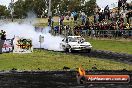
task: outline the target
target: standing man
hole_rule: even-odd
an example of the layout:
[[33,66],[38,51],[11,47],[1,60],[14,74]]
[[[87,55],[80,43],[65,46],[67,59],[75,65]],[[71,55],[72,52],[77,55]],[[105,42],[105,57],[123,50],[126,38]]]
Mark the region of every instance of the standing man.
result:
[[77,12],[73,11],[75,12],[72,12],[74,19],[74,23],[77,24]]
[[51,16],[49,16],[48,21],[48,26],[51,27],[51,22],[52,20]]
[[2,48],[4,43],[6,39],[6,32],[2,30],[1,29],[0,38],[0,54],[2,54]]
[[86,21],[86,16],[84,12],[82,12],[81,15],[82,25],[85,25]]

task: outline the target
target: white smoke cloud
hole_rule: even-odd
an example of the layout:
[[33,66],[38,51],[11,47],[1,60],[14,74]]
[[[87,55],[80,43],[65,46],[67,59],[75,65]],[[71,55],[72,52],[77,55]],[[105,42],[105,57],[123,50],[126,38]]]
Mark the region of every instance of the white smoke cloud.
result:
[[52,35],[48,33],[49,34],[45,34],[44,36],[45,38],[44,42],[45,41],[43,46],[44,46],[45,49],[57,51],[61,51],[64,50],[60,48],[60,42],[62,41],[62,37],[58,36],[52,36]]
[[34,11],[29,11],[28,13],[27,11],[27,15],[26,20],[25,18],[23,23],[30,24],[35,24],[36,22],[35,18],[36,20],[37,16],[37,13],[36,15]]
[[44,29],[43,33],[37,32],[35,30],[34,26],[33,26],[29,24],[26,24],[22,23],[24,24],[12,23],[8,23],[10,24],[5,24],[0,26],[0,30],[2,30],[6,31],[7,39],[11,39],[15,36],[17,36],[25,38],[31,38],[33,43],[33,47],[35,48],[39,48],[40,46],[39,40],[39,36],[42,35],[44,36],[44,43],[41,44],[42,48],[50,50],[58,51],[62,51],[62,49],[60,47],[60,43],[63,38],[60,36],[52,36],[48,31],[51,29],[48,27],[44,28]]

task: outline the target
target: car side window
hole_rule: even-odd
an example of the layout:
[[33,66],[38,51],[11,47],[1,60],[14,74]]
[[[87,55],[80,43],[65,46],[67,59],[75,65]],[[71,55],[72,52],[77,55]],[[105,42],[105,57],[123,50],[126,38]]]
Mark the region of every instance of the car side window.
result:
[[66,39],[61,40],[64,42],[65,40]]
[[66,38],[66,43],[68,43],[68,38]]

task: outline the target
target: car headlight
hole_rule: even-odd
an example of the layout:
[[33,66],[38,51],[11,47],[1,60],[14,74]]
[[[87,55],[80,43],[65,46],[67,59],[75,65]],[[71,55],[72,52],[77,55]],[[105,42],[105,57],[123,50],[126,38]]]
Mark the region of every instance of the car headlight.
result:
[[90,47],[92,45],[86,45],[88,46],[84,46],[86,47]]

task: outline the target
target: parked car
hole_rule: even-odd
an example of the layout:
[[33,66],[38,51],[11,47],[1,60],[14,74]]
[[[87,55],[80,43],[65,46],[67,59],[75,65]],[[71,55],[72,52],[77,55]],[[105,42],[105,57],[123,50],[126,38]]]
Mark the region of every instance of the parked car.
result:
[[86,42],[84,38],[80,36],[66,36],[68,37],[64,38],[60,44],[60,45],[63,49],[63,50],[68,52],[77,51],[83,51],[84,50],[90,53],[91,49],[92,49],[92,45],[88,42]]

